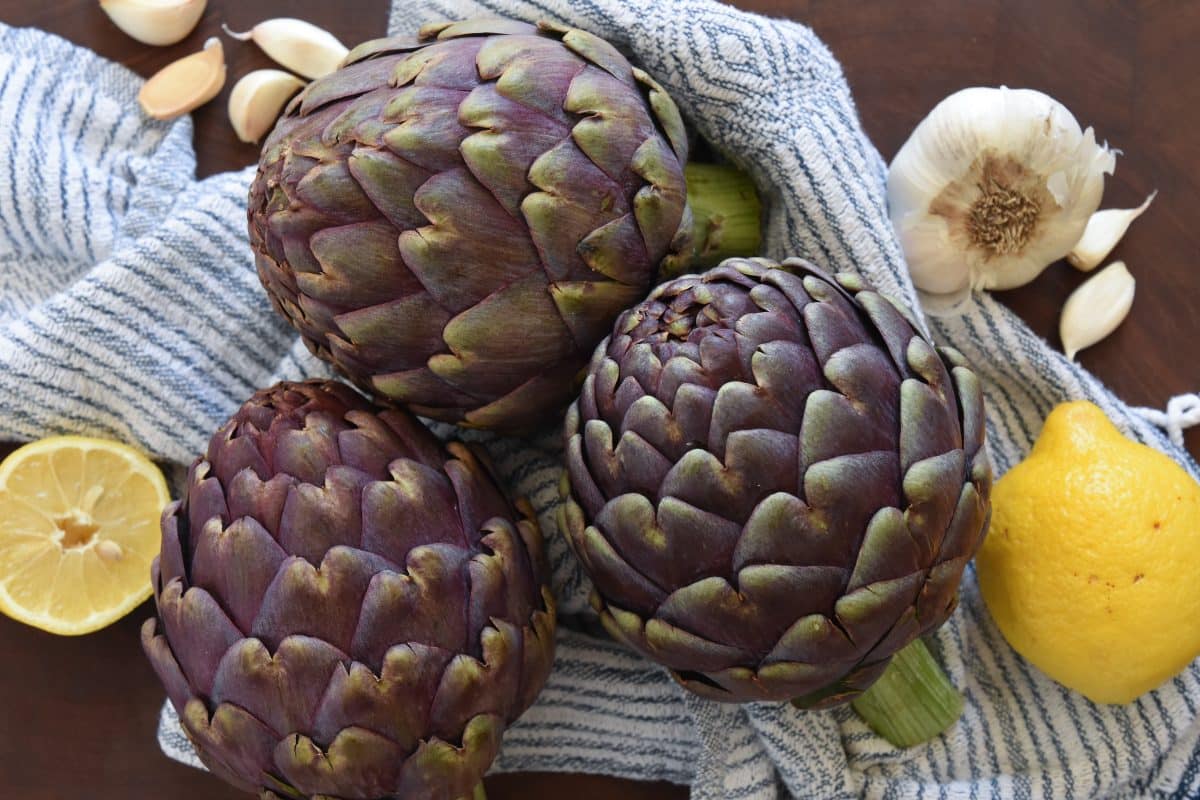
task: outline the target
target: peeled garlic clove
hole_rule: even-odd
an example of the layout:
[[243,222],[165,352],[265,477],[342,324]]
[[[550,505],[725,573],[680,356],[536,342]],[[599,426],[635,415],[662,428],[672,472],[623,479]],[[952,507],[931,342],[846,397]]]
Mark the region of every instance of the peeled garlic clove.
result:
[[1066,107],[1039,91],[1020,89],[976,87],[959,91],[939,103],[914,131],[892,161],[888,176],[888,208],[916,288],[929,295],[961,297],[963,284],[972,289],[1008,289],[1028,283],[1053,262],[1065,256],[1082,235],[1088,219],[1099,205],[1105,175],[1113,171],[1116,159],[1111,151],[1097,143],[1091,127],[1084,131]]
[[164,46],[179,42],[194,30],[205,10],[207,0],[100,0],[100,5],[115,25],[128,35],[140,42],[151,45]]
[[221,41],[214,37],[207,40],[203,50],[180,59],[168,65],[150,78],[143,86],[137,98],[146,114],[158,120],[168,120],[189,112],[213,99],[225,83],[226,69]]
[[348,49],[332,34],[310,23],[295,18],[277,18],[264,21],[247,32],[237,33],[224,26],[225,33],[241,41],[253,41],[271,58],[281,65],[309,79],[321,77],[335,71],[348,53]]
[[1145,211],[1157,195],[1156,191],[1151,193],[1141,205],[1134,209],[1108,209],[1096,212],[1090,218],[1082,236],[1067,256],[1068,262],[1077,269],[1085,272],[1090,271],[1100,264],[1125,234],[1131,223]]
[[1095,344],[1113,332],[1129,313],[1134,298],[1135,280],[1122,261],[1116,261],[1086,281],[1071,294],[1064,306],[1060,320],[1060,336],[1067,358],[1073,361],[1078,351]]
[[238,138],[243,142],[252,143],[258,142],[272,128],[287,102],[305,85],[304,81],[287,72],[271,69],[251,71],[236,83],[230,95],[228,107],[230,121]]

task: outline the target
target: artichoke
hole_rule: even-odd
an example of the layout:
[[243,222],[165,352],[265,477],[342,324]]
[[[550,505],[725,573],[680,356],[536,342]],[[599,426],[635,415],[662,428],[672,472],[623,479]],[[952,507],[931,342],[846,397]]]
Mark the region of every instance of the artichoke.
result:
[[[419,41],[398,37],[369,42],[353,50],[340,70],[311,84],[294,100],[266,143],[249,198],[249,230],[261,280],[278,311],[295,326],[310,349],[366,391],[432,418],[474,427],[526,430],[569,403],[592,350],[621,311],[644,298],[664,261],[690,247],[692,218],[687,210],[684,169],[689,144],[678,110],[669,95],[607,42],[582,30],[491,19],[425,27]],[[754,209],[747,226],[757,239],[757,200],[742,180],[726,202]],[[707,246],[733,246],[738,233],[726,222],[718,237],[706,232]]]
[[158,612],[141,630],[145,649],[202,761],[217,775],[264,798],[460,798],[471,794],[496,754],[504,729],[532,703],[552,667],[556,607],[546,584],[541,536],[533,520],[516,517],[479,460],[460,444],[445,449],[414,417],[400,410],[377,411],[347,386],[330,383],[281,384],[256,394],[213,436],[206,453],[190,470],[185,497],[164,511],[162,553],[152,572]]
[[580,397],[567,414],[561,527],[594,583],[593,604],[610,634],[667,667],[684,687],[704,697],[725,701],[793,700],[804,706],[829,706],[852,698],[876,681],[897,651],[943,623],[956,606],[958,584],[987,527],[991,473],[984,445],[984,410],[979,380],[956,351],[934,348],[896,305],[850,274],[830,277],[806,262],[732,259],[701,276],[684,276],[657,287],[645,302],[622,314],[594,357]]

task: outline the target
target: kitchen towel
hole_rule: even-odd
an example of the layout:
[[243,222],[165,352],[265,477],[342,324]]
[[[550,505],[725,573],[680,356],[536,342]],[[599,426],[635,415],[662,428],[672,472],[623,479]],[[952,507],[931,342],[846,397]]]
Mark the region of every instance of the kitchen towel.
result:
[[[46,33],[0,27],[0,317],[0,439],[24,440],[65,432],[120,438],[178,466],[199,454],[210,432],[256,389],[279,379],[328,375],[270,308],[256,277],[245,233],[245,199],[252,169],[195,181],[190,120],[156,124],[140,115],[135,99],[141,81],[129,71]],[[786,705],[721,706],[684,694],[659,668],[582,626],[561,630],[556,668],[538,702],[507,734],[495,769],[584,772],[689,783],[694,799],[986,797],[990,798],[1195,797],[1200,793],[1200,666],[1126,707],[1097,706],[1042,676],[1008,647],[983,607],[970,569],[963,583],[960,608],[933,641],[951,677],[967,696],[964,717],[949,733],[922,746],[900,751],[872,734],[849,709],[805,713]],[[862,131],[839,64],[809,29],[794,23],[755,16],[702,0],[401,1],[391,10],[391,31],[411,34],[422,22],[482,14],[556,20],[589,29],[626,49],[673,94],[689,121],[726,156],[753,175],[769,208],[764,255],[801,255],[830,268],[857,271],[885,292],[916,303],[885,208],[885,164]],[[1061,399],[1084,398],[1097,402],[1126,433],[1167,453],[1200,478],[1200,469],[1180,446],[1037,337],[1007,309],[985,296],[964,317],[930,322],[934,338],[957,347],[972,361],[987,387],[989,447],[999,475],[1026,454],[1048,410]],[[561,447],[553,427],[530,441],[469,435],[485,443],[514,493],[531,498],[548,535],[562,613],[586,622],[588,585],[554,526]],[[158,738],[168,755],[198,765],[170,707],[165,707]]]

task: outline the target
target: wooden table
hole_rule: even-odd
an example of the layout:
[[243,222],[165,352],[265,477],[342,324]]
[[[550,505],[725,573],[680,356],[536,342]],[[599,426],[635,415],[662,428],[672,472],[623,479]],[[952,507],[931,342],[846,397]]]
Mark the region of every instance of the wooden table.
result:
[[[739,5],[813,25],[843,63],[867,130],[888,158],[938,99],[965,85],[999,85],[1039,87],[1062,101],[1124,154],[1105,194],[1105,206],[1135,206],[1153,188],[1161,191],[1156,203],[1117,249],[1139,280],[1132,317],[1109,339],[1084,353],[1081,360],[1120,395],[1134,404],[1161,406],[1170,395],[1200,389],[1200,193],[1200,109],[1200,4],[1188,1],[999,0],[902,2],[895,0],[742,0]],[[163,694],[139,649],[137,630],[150,611],[149,605],[106,631],[81,639],[58,639],[0,617],[0,793],[23,800],[232,799],[245,797],[206,774],[171,762],[158,752],[153,735]],[[49,29],[147,75],[180,55],[194,50],[225,21],[238,30],[273,15],[299,16],[325,26],[348,44],[384,34],[386,0],[212,0],[199,29],[187,41],[164,50],[142,46],[120,34],[91,0],[0,0],[0,21]],[[579,776],[511,775],[488,780],[491,797],[683,798],[686,789]],[[1058,310],[1082,276],[1060,263],[1030,285],[1002,296],[1038,332],[1055,342]],[[226,122],[224,95],[195,114],[200,173],[207,174],[253,163],[256,149],[237,143]],[[227,43],[230,81],[269,62],[255,47]],[[1186,439],[1192,456],[1200,456],[1200,429]]]

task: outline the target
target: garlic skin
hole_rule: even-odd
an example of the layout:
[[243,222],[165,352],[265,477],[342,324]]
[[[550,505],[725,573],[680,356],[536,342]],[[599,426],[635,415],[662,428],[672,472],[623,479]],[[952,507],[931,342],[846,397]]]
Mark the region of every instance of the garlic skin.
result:
[[325,30],[303,20],[292,18],[274,18],[257,24],[250,31],[238,33],[223,25],[226,34],[240,41],[253,41],[271,58],[282,66],[309,79],[319,78],[335,71],[349,51],[338,39]]
[[1132,222],[1145,212],[1157,195],[1157,191],[1153,191],[1139,207],[1132,209],[1108,209],[1095,212],[1089,220],[1083,234],[1067,256],[1067,261],[1078,270],[1085,272],[1090,271],[1100,264],[1124,236]]
[[214,37],[207,40],[203,50],[180,59],[166,66],[146,81],[139,93],[138,100],[146,114],[158,120],[169,120],[189,112],[213,99],[220,92],[227,76],[222,44],[219,39]]
[[288,100],[305,86],[305,82],[290,73],[272,69],[262,69],[250,72],[237,82],[231,92],[228,105],[229,118],[236,134],[242,142],[255,143],[271,130]]
[[187,37],[196,27],[206,8],[207,0],[100,0],[100,6],[116,26],[129,36],[142,43],[155,46],[164,46],[174,44]]
[[1094,345],[1112,333],[1129,314],[1133,302],[1136,282],[1123,261],[1115,261],[1078,287],[1069,297],[1063,309],[1060,319],[1059,332],[1067,359],[1074,361],[1078,351]]
[[916,128],[890,164],[888,178],[888,212],[900,239],[913,281],[930,313],[954,313],[968,302],[971,290],[1015,288],[1032,280],[1051,263],[1067,255],[1083,233],[1089,219],[1099,206],[1105,176],[1115,169],[1115,154],[1096,142],[1092,128],[1082,129],[1067,108],[1038,90],[976,87],[959,91],[942,100]]

